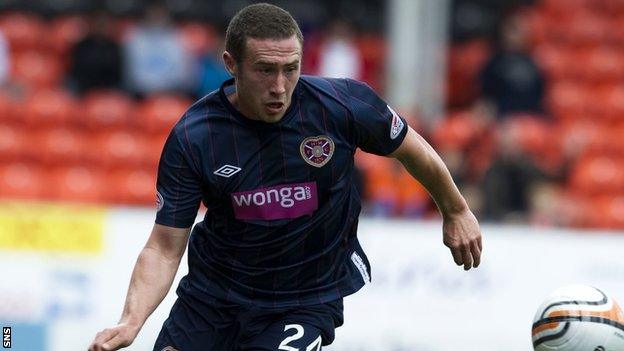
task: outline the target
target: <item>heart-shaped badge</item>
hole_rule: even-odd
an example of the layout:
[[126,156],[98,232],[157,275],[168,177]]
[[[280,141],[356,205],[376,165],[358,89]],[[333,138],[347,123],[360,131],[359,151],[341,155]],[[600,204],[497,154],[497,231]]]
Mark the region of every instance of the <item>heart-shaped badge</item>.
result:
[[309,164],[315,167],[321,167],[328,163],[333,155],[335,147],[333,140],[329,137],[321,134],[320,136],[308,137],[303,140],[300,145],[300,153],[304,160]]

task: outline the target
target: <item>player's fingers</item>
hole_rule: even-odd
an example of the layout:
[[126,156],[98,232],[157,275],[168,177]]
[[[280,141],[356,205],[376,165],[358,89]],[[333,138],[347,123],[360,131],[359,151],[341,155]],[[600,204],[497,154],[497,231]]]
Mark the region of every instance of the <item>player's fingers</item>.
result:
[[102,344],[102,350],[105,351],[110,351],[119,349],[122,346],[126,346],[121,344],[123,344],[127,342],[126,338],[121,334],[117,334],[111,339]]
[[462,245],[462,249],[461,251],[463,260],[464,270],[469,270],[472,266],[473,262],[473,258],[471,252],[469,243],[464,245]]
[[472,242],[470,246],[473,260],[473,267],[476,268],[480,265],[481,252],[479,248],[478,242]]
[[103,351],[102,344],[114,337],[117,333],[117,331],[113,329],[105,329],[97,334],[96,333],[96,337],[91,345],[89,349],[89,351]]
[[461,266],[463,263],[461,250],[457,247],[456,246],[454,247],[450,247],[450,250],[453,257],[453,259],[456,264],[456,265]]

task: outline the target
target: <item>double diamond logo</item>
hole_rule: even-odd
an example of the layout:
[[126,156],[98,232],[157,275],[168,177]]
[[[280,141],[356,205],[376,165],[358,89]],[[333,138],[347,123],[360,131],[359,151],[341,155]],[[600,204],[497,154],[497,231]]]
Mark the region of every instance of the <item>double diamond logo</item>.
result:
[[223,177],[228,178],[237,173],[241,170],[241,168],[234,166],[226,164],[214,172],[213,172],[215,175]]

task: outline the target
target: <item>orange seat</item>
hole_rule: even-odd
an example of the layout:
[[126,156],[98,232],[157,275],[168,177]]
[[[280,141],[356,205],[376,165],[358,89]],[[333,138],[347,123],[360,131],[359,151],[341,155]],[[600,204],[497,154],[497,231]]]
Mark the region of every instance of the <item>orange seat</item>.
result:
[[50,47],[58,54],[66,54],[73,46],[77,42],[82,39],[87,32],[88,23],[84,17],[75,15],[71,15],[67,16],[62,16],[53,19],[49,27]]
[[103,176],[99,171],[79,166],[73,166],[69,167],[64,167],[53,169],[48,172],[50,184],[55,185],[48,189],[46,193],[51,199],[59,201],[98,203],[104,202],[107,187]]
[[25,51],[16,54],[11,59],[12,70],[11,75],[12,80],[20,84],[35,88],[48,88],[57,86],[60,84],[64,74],[64,69],[58,57],[51,55],[42,51]]
[[590,90],[582,85],[568,82],[554,83],[547,93],[547,104],[550,111],[556,118],[561,120],[570,119],[570,116],[578,116],[586,113],[589,103],[588,98]]
[[624,113],[624,88],[618,83],[613,83],[602,87],[594,89],[588,92],[589,94],[588,99],[593,102],[587,106],[587,113],[599,119],[614,121],[621,121]]
[[617,192],[624,192],[624,159],[602,156],[601,155],[595,156],[589,155],[582,158],[573,167],[570,178],[570,185],[572,189],[586,195],[611,194]]
[[608,37],[607,34],[609,31],[609,25],[608,18],[586,11],[588,12],[577,12],[562,22],[552,24],[555,30],[559,29],[564,41],[573,45],[594,45],[600,43],[606,43]]
[[582,200],[587,204],[583,207],[587,210],[583,213],[579,214],[581,225],[585,227],[604,229],[624,229],[624,194],[621,193],[616,195],[609,195],[592,197]]
[[396,206],[398,203],[398,187],[396,187],[394,174],[395,160],[377,157],[377,161],[373,167],[365,169],[365,182],[367,198],[373,201],[381,201],[391,203]]
[[442,149],[451,150],[462,150],[466,148],[478,131],[477,124],[472,115],[472,111],[464,111],[455,113],[440,121],[438,125],[433,128],[432,138],[435,144]]
[[557,143],[557,140],[553,137],[557,134],[554,133],[550,124],[542,119],[528,115],[515,115],[510,117],[503,123],[510,129],[511,133],[516,139],[517,144],[521,147],[524,152],[534,155],[541,155],[548,148]]
[[533,51],[533,55],[538,65],[550,79],[557,80],[568,77],[573,76],[576,68],[575,63],[569,49],[563,46],[544,43],[537,46]]
[[624,56],[614,49],[606,47],[595,47],[580,52],[578,58],[578,62],[583,62],[583,64],[579,66],[582,70],[582,79],[588,82],[600,83],[605,82],[612,82],[617,81],[624,76],[624,64],[623,62]]
[[396,177],[395,186],[399,188],[398,195],[398,200],[402,215],[412,217],[423,216],[430,202],[429,195],[425,188],[412,177],[405,169],[400,168],[396,168]]
[[82,101],[82,107],[83,113],[80,117],[80,123],[86,127],[95,130],[108,129],[127,126],[133,117],[134,109],[134,102],[132,98],[119,91],[106,90],[94,91],[87,94]]
[[0,163],[0,198],[11,199],[33,199],[38,198],[42,195],[45,188],[45,179],[40,168],[26,163],[16,162],[18,163]]
[[0,124],[0,164],[7,162],[23,160],[27,141],[26,132],[25,130],[19,127]]
[[219,44],[215,30],[213,27],[204,23],[192,22],[188,22],[182,24],[178,27],[181,39],[188,51],[195,56],[199,56],[218,48],[214,47]]
[[152,205],[155,203],[156,175],[156,170],[150,172],[142,169],[123,169],[117,170],[110,173],[107,181],[111,188],[109,201],[121,204],[144,205]]
[[146,165],[147,169],[156,169],[165,143],[168,135],[166,134],[156,134],[148,137],[145,146],[145,155]]
[[112,168],[119,167],[134,167],[149,164],[149,161],[146,156],[146,139],[144,135],[140,133],[135,133],[123,130],[116,130],[112,131],[99,132],[90,143],[91,158],[98,164],[103,166]]
[[75,130],[64,128],[53,128],[39,131],[34,139],[37,143],[39,152],[39,161],[49,166],[62,165],[75,165],[80,163],[84,163],[87,159],[88,141],[88,136]]
[[46,38],[47,38],[45,25],[43,21],[40,17],[34,15],[22,13],[12,13],[4,15],[0,19],[0,27],[10,46],[12,52],[16,52],[28,50],[34,50],[40,47]]
[[26,99],[24,112],[22,121],[32,127],[46,127],[66,125],[71,124],[76,117],[77,102],[68,92],[61,90],[46,89],[34,92]]
[[167,133],[181,117],[191,104],[191,101],[187,98],[175,95],[161,94],[157,94],[149,97],[142,103],[136,115],[136,123],[141,129],[151,133]]
[[[0,92],[0,124],[4,124],[15,119],[15,112],[18,105],[15,100],[6,94]],[[21,116],[18,117],[21,118]]]

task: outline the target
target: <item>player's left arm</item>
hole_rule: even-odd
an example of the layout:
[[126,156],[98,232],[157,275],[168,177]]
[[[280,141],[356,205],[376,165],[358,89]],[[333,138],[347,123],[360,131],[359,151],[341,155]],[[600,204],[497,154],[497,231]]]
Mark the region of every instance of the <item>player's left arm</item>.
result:
[[435,150],[416,132],[412,128],[408,128],[407,134],[398,148],[388,156],[398,159],[404,166],[409,173],[425,187],[435,202],[443,218],[443,242],[450,249],[456,265],[463,265],[465,270],[479,266],[482,249],[482,243],[481,234],[478,222],[460,193],[451,176],[449,171]]

